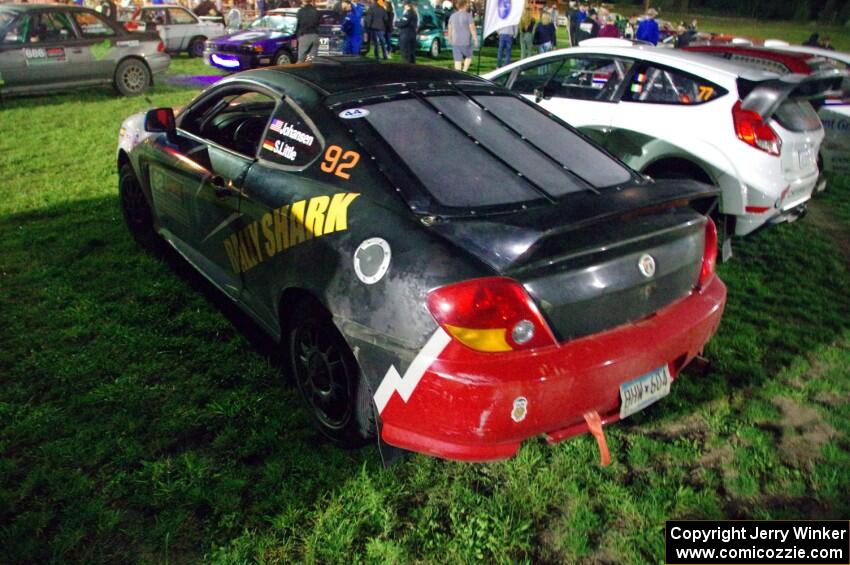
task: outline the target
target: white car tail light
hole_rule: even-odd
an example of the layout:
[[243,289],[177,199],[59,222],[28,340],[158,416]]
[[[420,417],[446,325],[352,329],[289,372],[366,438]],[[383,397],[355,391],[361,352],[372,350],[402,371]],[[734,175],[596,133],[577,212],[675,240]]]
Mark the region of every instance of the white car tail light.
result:
[[733,121],[736,133],[739,139],[756,148],[766,152],[771,155],[780,156],[782,143],[780,138],[770,125],[766,124],[758,113],[751,110],[743,109],[741,101],[738,101],[732,109]]

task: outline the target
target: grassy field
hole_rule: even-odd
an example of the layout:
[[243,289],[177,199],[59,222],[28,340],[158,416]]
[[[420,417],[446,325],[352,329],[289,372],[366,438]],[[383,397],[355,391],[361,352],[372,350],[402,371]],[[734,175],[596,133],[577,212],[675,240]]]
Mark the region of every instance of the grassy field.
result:
[[[512,461],[481,465],[452,463],[414,455],[385,470],[375,448],[343,452],[318,438],[292,387],[277,374],[273,345],[177,259],[159,260],[137,249],[123,224],[116,197],[115,144],[121,119],[149,106],[183,105],[197,90],[161,84],[146,98],[120,99],[100,91],[5,101],[0,109],[0,442],[0,562],[149,562],[282,563],[419,562],[656,563],[662,561],[665,518],[847,518],[850,514],[850,246],[850,178],[835,178],[805,220],[762,232],[737,246],[735,260],[719,269],[729,288],[728,313],[705,355],[714,363],[708,373],[687,372],[664,402],[607,430],[614,464],[600,469],[594,439],[585,436],[553,447],[531,440]],[[173,65],[174,73],[209,73],[198,62],[179,59]],[[493,66],[489,51],[482,66]]]

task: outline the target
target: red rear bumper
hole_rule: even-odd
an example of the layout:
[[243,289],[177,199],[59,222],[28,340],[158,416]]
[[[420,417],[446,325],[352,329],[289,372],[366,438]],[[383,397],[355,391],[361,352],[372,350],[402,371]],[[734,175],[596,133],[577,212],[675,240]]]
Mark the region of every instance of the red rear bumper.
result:
[[[515,454],[523,440],[544,433],[553,442],[588,431],[582,414],[596,410],[605,424],[619,419],[619,384],[668,364],[673,376],[699,353],[718,328],[726,299],[726,287],[717,276],[703,292],[696,292],[643,320],[594,335],[536,351],[493,354],[477,353],[452,340],[427,369],[406,403],[398,394],[393,394],[381,413],[383,440],[391,445],[448,459],[480,461],[508,458]],[[527,400],[526,416],[518,422],[512,418],[514,402],[520,396]]]

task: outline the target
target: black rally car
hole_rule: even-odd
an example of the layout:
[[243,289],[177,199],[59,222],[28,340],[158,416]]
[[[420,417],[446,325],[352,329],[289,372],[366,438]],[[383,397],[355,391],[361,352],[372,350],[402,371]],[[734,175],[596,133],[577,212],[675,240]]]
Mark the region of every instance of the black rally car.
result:
[[248,71],[223,79],[175,114],[168,107],[129,117],[122,126],[117,159],[121,203],[132,234],[145,246],[167,241],[282,343],[293,376],[320,429],[333,440],[355,445],[376,434],[392,445],[448,458],[482,461],[512,456],[523,440],[543,433],[553,442],[591,429],[604,447],[602,425],[639,411],[668,393],[672,381],[717,330],[725,302],[725,285],[715,276],[716,232],[706,213],[715,204],[715,189],[690,181],[653,182],[636,174],[556,118],[500,87],[471,75],[431,67],[382,64],[339,58],[303,65]]

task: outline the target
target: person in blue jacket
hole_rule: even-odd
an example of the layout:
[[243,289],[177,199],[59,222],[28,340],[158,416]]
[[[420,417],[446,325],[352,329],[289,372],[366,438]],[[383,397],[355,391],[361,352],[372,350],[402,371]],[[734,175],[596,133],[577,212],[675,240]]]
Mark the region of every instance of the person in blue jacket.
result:
[[343,47],[343,54],[350,55],[359,55],[362,42],[362,23],[363,7],[357,2],[350,2],[347,0],[343,3],[343,10],[345,14],[342,24],[342,30],[345,35],[345,39]]
[[659,27],[655,19],[659,13],[655,9],[651,8],[647,11],[645,18],[639,23],[635,39],[645,41],[653,45],[657,45],[659,38]]

